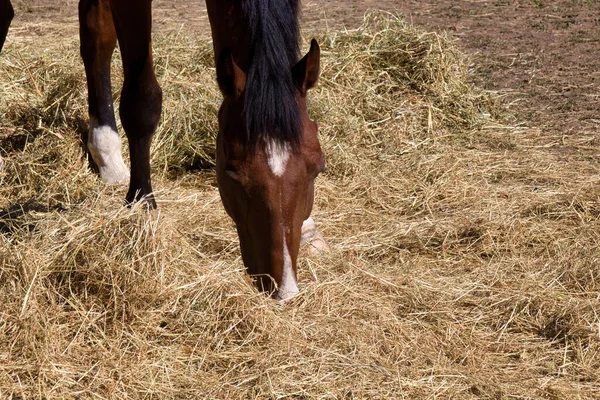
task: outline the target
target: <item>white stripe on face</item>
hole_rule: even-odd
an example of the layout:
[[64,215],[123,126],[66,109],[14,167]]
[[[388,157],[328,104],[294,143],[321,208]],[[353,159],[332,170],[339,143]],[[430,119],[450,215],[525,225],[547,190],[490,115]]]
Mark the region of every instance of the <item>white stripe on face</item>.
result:
[[[299,290],[293,269],[292,259],[288,247],[284,227],[282,221],[283,237],[283,263],[282,280],[278,292],[276,296],[276,300],[283,301],[290,300],[298,294]],[[269,167],[275,176],[279,177],[283,176],[290,153],[290,148],[287,143],[283,143],[273,140],[267,143],[265,151]],[[280,202],[282,195],[280,191]]]
[[289,145],[287,144],[274,141],[270,141],[266,147],[266,152],[268,159],[268,163],[271,170],[276,176],[281,177],[284,173],[286,164],[289,157]]
[[279,288],[278,292],[276,296],[276,300],[283,301],[289,300],[296,296],[299,292],[299,288],[298,288],[292,265],[292,261],[287,245],[286,239],[284,234],[283,241],[283,253],[284,261],[282,277],[282,282]]
[[121,140],[118,133],[113,130],[110,126],[98,126],[98,122],[96,118],[90,117],[90,129],[88,137],[88,148],[93,159],[99,169],[101,179],[108,183],[122,183],[128,181],[129,177],[129,171],[123,160],[121,152]]

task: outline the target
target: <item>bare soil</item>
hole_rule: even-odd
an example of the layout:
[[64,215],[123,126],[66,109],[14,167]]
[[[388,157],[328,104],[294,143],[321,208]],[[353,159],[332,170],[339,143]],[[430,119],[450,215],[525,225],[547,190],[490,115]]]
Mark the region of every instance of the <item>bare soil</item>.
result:
[[443,30],[455,37],[466,52],[472,54],[479,81],[485,88],[503,93],[512,110],[518,113],[519,120],[544,129],[553,137],[557,135],[576,135],[582,132],[597,132],[599,126],[600,62],[598,51],[600,40],[600,1],[463,1],[334,1],[310,1],[305,3],[305,16],[308,24],[355,27],[361,23],[364,11],[373,7],[403,14],[409,20],[428,29]]

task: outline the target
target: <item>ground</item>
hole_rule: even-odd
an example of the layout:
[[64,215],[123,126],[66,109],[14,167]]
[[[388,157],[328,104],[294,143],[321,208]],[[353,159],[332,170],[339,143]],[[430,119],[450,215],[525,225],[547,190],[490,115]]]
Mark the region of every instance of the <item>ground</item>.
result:
[[[243,279],[234,228],[220,208],[210,161],[212,145],[190,147],[203,158],[185,172],[165,173],[178,159],[159,156],[166,146],[160,139],[153,160],[158,181],[160,214],[148,217],[118,208],[122,190],[102,187],[76,150],[50,153],[43,146],[74,134],[84,117],[85,105],[69,103],[85,96],[76,49],[68,53],[73,60],[50,59],[50,38],[63,37],[66,43],[77,43],[76,0],[18,0],[1,76],[19,76],[30,94],[10,94],[17,107],[1,103],[0,139],[34,131],[5,154],[9,186],[0,187],[0,304],[0,396],[27,397],[175,398],[355,398],[600,399],[600,262],[599,83],[600,2],[592,0],[436,1],[307,0],[303,2],[303,36],[321,38],[325,57],[321,86],[310,94],[321,131],[328,171],[318,180],[315,216],[334,253],[321,259],[301,254],[299,299],[286,306],[275,305],[253,292]],[[351,35],[363,22],[366,11],[376,8],[401,16],[418,27],[430,46],[445,46],[445,36],[468,56],[468,77],[485,92],[493,118],[476,125],[443,123],[444,112],[455,112],[437,91],[422,98],[386,94],[384,83],[394,69],[382,73],[381,91],[341,73],[365,54],[344,53],[341,39],[359,42],[369,35]],[[196,67],[210,57],[203,44],[209,32],[203,1],[154,0],[159,79],[165,89],[166,109],[160,129],[214,133],[214,114],[219,101],[216,87],[187,78]],[[75,70],[73,84],[41,105],[28,107],[41,92],[31,75],[48,84],[64,65]],[[202,66],[199,76],[212,80],[213,70]],[[16,55],[17,44],[31,45],[22,55]],[[38,194],[26,185],[44,182]],[[18,160],[26,160],[39,155],[19,170]],[[56,104],[78,117],[73,121]],[[50,122],[44,113],[57,109]],[[195,98],[211,98],[199,105]]]
[[598,94],[600,71],[597,50],[600,39],[600,4],[596,1],[558,1],[524,1],[338,1],[306,1],[305,14],[308,24],[314,23],[323,24],[323,20],[311,21],[317,17],[324,18],[330,26],[342,24],[349,27],[356,27],[362,20],[362,12],[373,7],[401,13],[414,23],[432,29],[444,30],[459,41],[459,46],[472,55],[478,77],[485,88],[500,92],[519,116],[519,121],[541,128],[550,138],[548,142],[556,141],[556,137],[598,132]]

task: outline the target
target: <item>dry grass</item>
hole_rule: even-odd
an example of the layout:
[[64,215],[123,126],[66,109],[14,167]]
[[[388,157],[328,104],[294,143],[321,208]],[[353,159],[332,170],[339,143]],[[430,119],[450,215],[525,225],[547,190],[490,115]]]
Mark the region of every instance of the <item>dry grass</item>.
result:
[[[0,398],[549,398],[553,399],[598,398],[600,373],[599,175],[597,166],[587,158],[553,151],[553,138],[531,128],[505,126],[497,122],[501,111],[493,95],[472,87],[468,61],[444,35],[419,31],[392,15],[370,14],[361,30],[322,34],[323,80],[310,96],[311,114],[319,122],[328,168],[317,184],[315,217],[334,252],[319,259],[301,253],[299,271],[301,295],[284,307],[256,292],[243,271],[234,228],[221,207],[213,171],[218,96],[208,41],[179,33],[156,35],[157,72],[165,92],[164,114],[152,152],[159,211],[122,207],[125,188],[104,186],[89,167],[80,139],[85,129],[85,83],[74,37],[54,43],[9,41],[0,60],[0,151],[6,162],[0,189]],[[573,147],[588,145],[593,138],[571,138]],[[119,65],[115,59],[115,87],[119,87]]]

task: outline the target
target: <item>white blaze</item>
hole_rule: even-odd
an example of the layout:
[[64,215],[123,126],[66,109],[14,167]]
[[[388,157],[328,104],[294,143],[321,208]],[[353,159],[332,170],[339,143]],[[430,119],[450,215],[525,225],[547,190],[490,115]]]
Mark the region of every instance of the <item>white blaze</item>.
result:
[[[282,301],[290,300],[298,294],[299,290],[293,269],[293,265],[290,253],[287,244],[285,229],[282,222],[283,236],[283,264],[282,279],[276,297],[277,300]],[[283,143],[273,140],[268,142],[265,151],[267,158],[268,165],[275,176],[280,177],[284,174],[287,162],[290,155],[290,148],[287,143]],[[282,192],[279,196],[282,197]]]
[[267,144],[266,151],[269,166],[274,174],[279,177],[283,175],[287,161],[289,157],[289,145],[275,141],[272,141]]
[[94,161],[99,168],[101,179],[108,183],[121,183],[129,180],[129,171],[123,160],[121,152],[121,140],[119,134],[113,130],[110,126],[98,126],[98,122],[96,118],[90,117],[90,127],[87,145]]
[[292,260],[288,249],[286,239],[284,234],[283,243],[283,253],[284,261],[282,277],[282,281],[277,294],[276,299],[280,301],[284,301],[289,300],[294,297],[299,293],[299,289],[295,278],[292,264]]

